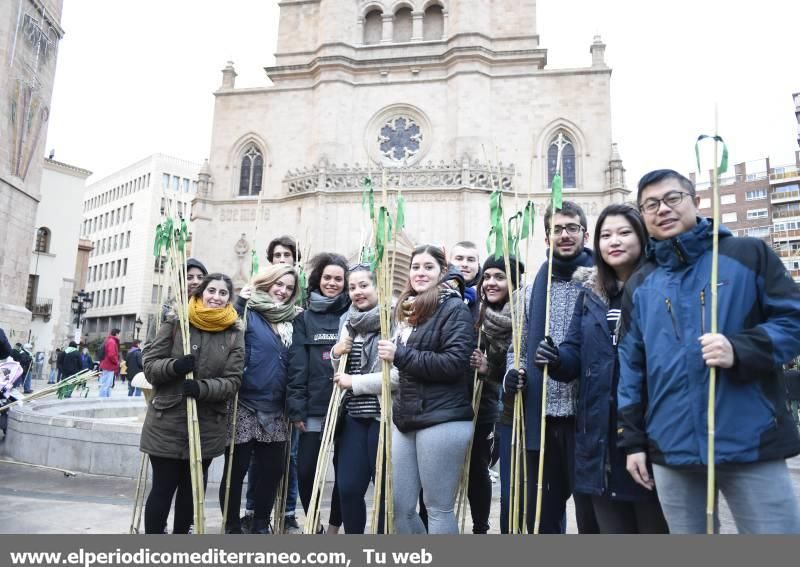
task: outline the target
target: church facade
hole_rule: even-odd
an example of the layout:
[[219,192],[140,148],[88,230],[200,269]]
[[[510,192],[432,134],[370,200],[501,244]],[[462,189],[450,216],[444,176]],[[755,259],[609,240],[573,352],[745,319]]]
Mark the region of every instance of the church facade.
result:
[[623,165],[611,141],[610,69],[604,61],[604,45],[598,36],[590,45],[586,68],[548,69],[547,52],[538,42],[535,0],[283,0],[280,4],[280,21],[275,66],[265,69],[271,84],[262,88],[236,88],[233,63],[227,64],[216,98],[210,154],[199,175],[198,192],[193,206],[194,253],[212,268],[232,272],[240,286],[249,274],[249,250],[255,248],[263,265],[267,242],[280,233],[298,237],[301,250],[340,252],[354,259],[368,230],[361,195],[363,178],[372,177],[379,203],[385,185],[390,201],[401,190],[406,204],[406,226],[399,239],[403,252],[419,242],[450,246],[460,240],[474,240],[482,251],[489,228],[489,193],[498,185],[506,191],[505,212],[509,217],[531,197],[537,205],[536,233],[529,258],[538,263],[544,257],[543,219],[560,140],[565,196],[583,205],[592,222],[606,204],[627,198]]

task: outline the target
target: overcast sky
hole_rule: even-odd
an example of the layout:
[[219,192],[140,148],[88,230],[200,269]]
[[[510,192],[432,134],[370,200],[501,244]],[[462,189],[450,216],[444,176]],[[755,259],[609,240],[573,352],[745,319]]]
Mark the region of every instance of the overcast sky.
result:
[[[542,47],[548,49],[548,68],[590,66],[589,44],[596,33],[607,43],[606,60],[612,68],[612,120],[614,141],[618,142],[632,189],[641,174],[656,167],[672,167],[686,172],[694,170],[693,144],[697,134],[713,132],[714,103],[719,104],[720,132],[730,147],[732,164],[770,156],[774,165],[794,164],[797,130],[791,93],[800,92],[800,68],[797,44],[800,1],[764,0],[739,4],[730,0],[673,0],[664,3],[639,0],[539,0],[538,5],[538,31]],[[238,74],[237,87],[268,85],[263,67],[274,63],[278,15],[277,0],[64,0],[62,24],[67,33],[60,44],[47,147],[56,151],[56,159],[94,171],[93,181],[157,151],[198,162],[207,157],[210,144],[213,100],[226,61],[234,60]]]

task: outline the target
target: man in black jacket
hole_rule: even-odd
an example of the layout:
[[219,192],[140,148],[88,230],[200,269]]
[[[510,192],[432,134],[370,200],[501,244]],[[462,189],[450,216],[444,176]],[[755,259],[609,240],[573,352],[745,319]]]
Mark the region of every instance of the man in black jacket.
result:
[[130,349],[125,359],[129,378],[128,383],[128,396],[141,396],[143,392],[138,388],[134,388],[131,383],[137,374],[143,371],[142,356],[139,346],[140,344],[139,340],[134,340]]

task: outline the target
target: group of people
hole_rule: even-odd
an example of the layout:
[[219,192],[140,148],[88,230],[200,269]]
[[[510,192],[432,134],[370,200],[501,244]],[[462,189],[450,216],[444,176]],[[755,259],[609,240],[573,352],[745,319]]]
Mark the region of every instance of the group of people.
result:
[[[286,511],[293,523],[294,483],[305,511],[309,511],[324,425],[335,421],[334,482],[327,532],[364,533],[367,528],[367,490],[376,477],[383,363],[391,366],[393,505],[396,533],[458,533],[454,507],[470,445],[468,495],[473,533],[488,533],[493,488],[488,469],[499,459],[501,486],[500,531],[508,534],[511,520],[533,530],[540,451],[543,371],[548,368],[545,408],[545,441],[540,533],[565,533],[567,500],[572,496],[579,533],[704,533],[709,368],[717,368],[715,477],[741,533],[800,533],[800,508],[785,459],[800,453],[800,438],[787,402],[782,368],[800,354],[800,290],[769,246],[758,239],[738,238],[700,216],[693,182],[673,170],[656,170],[640,179],[636,205],[609,204],[591,229],[581,208],[570,201],[544,215],[549,257],[523,286],[524,265],[518,258],[489,257],[481,264],[477,246],[464,240],[448,251],[430,244],[414,248],[405,286],[395,301],[389,337],[381,336],[378,289],[372,267],[326,251],[310,259],[306,301],[300,301],[300,259],[294,240],[283,236],[268,245],[269,267],[256,274],[237,296],[229,276],[209,272],[195,259],[187,264],[189,352],[185,353],[178,319],[170,314],[143,353],[144,374],[154,389],[141,436],[141,450],[149,454],[154,479],[145,512],[146,533],[164,533],[174,497],[173,533],[189,533],[193,524],[186,399],[197,399],[204,474],[215,457],[226,455],[219,498],[227,533],[269,533],[282,476],[289,475]],[[513,401],[520,391],[524,401],[527,478],[513,478],[520,490],[527,485],[527,517],[510,518]],[[712,236],[719,230],[718,332],[711,333]],[[333,388],[345,391],[339,415],[332,421],[326,416]],[[474,374],[484,382],[476,416],[473,407]],[[240,518],[244,478],[248,477],[247,514]]]

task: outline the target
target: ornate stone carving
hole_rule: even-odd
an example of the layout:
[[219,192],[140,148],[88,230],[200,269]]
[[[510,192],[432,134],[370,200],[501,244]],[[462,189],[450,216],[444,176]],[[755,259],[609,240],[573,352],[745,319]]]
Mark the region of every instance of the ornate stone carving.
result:
[[[493,190],[497,184],[499,168],[499,183],[504,191],[512,191],[516,174],[514,164],[498,165],[466,160],[461,162],[455,161],[448,163],[442,161],[438,164],[430,163],[398,168],[387,168],[385,171],[386,187],[393,188],[446,189],[451,190],[470,188]],[[342,166],[323,165],[289,171],[283,181],[285,190],[290,194],[317,192],[362,191],[364,177],[371,177],[376,188],[383,188],[383,170],[357,164],[350,167],[347,163]]]

